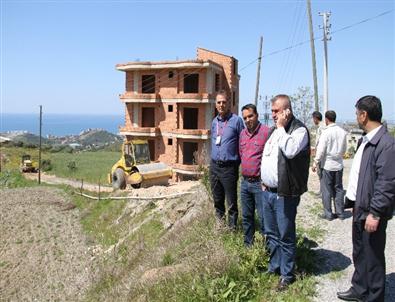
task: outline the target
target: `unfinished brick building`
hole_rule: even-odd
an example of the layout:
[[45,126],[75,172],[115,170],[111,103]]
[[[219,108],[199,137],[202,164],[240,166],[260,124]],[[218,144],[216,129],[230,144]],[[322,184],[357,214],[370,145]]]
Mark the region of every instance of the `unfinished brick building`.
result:
[[126,91],[120,95],[120,99],[125,105],[125,126],[120,128],[120,134],[126,136],[127,139],[148,139],[152,160],[158,160],[164,162],[172,167],[177,180],[190,179],[199,175],[198,164],[207,164],[210,157],[210,131],[212,119],[216,115],[215,102],[216,93],[223,89],[227,91],[230,98],[233,112],[237,113],[238,109],[239,84],[238,61],[232,57],[202,48],[197,48],[197,59],[190,60],[151,62],[131,62],[116,65],[116,69],[126,73]]

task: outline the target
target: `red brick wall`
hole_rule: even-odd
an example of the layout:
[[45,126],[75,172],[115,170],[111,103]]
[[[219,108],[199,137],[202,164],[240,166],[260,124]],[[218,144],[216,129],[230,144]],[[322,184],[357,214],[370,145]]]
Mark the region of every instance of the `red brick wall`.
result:
[[[175,98],[179,93],[183,93],[184,83],[184,74],[199,73],[199,93],[207,93],[206,86],[206,69],[203,70],[198,68],[189,68],[185,69],[166,69],[146,71],[138,71],[138,93],[142,93],[142,76],[154,74],[155,76],[155,93],[160,95],[161,98]],[[126,72],[126,91],[129,92],[133,91],[134,79],[134,72]],[[169,79],[169,73],[171,70],[173,73],[173,77]]]
[[134,83],[133,81],[134,73],[132,71],[128,71],[127,73],[126,71],[126,83],[125,87],[127,92],[129,92],[133,91],[133,87]]
[[[238,91],[239,89],[238,70],[236,70],[236,74],[233,73],[234,64],[238,61],[232,57],[231,57],[218,53],[200,48],[197,48],[197,58],[204,60],[211,60],[222,66],[224,71],[225,81],[222,81],[222,88],[228,91],[230,100],[232,97],[232,91],[236,91],[236,95],[235,106],[231,106],[234,113],[238,113],[238,104],[239,102],[238,97],[239,93]],[[231,104],[233,105],[233,99]]]

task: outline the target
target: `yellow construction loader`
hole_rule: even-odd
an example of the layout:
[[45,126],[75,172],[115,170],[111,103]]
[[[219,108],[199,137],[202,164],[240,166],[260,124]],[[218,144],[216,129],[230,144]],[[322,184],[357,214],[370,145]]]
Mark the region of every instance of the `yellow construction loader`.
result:
[[133,140],[129,141],[125,141],[122,146],[122,155],[119,161],[114,164],[108,177],[109,183],[112,183],[113,189],[125,189],[129,183],[134,188],[138,188],[141,186],[147,186],[159,184],[167,184],[169,179],[172,177],[172,169],[164,163],[160,162],[151,162],[148,141],[146,140]]
[[31,160],[31,156],[27,154],[23,154],[21,158],[20,171],[23,173],[34,173],[38,172],[38,169],[36,167],[35,163]]

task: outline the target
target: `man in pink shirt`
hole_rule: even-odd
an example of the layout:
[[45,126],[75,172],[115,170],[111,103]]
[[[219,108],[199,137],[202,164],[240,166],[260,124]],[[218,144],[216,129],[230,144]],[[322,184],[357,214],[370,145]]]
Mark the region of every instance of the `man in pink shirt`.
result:
[[262,153],[268,136],[269,128],[259,122],[256,106],[252,104],[247,104],[242,109],[242,116],[246,126],[240,134],[239,144],[239,150],[241,161],[242,178],[240,191],[242,211],[242,224],[244,232],[244,244],[249,247],[254,243],[255,223],[255,208],[258,214],[258,219],[260,223],[260,230],[263,236],[263,206],[261,180],[261,163]]

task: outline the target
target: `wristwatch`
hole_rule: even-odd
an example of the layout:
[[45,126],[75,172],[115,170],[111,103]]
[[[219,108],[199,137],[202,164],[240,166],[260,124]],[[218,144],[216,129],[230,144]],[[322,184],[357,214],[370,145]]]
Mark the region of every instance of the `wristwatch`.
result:
[[372,218],[375,220],[380,220],[380,217],[375,215],[376,214],[373,214],[371,213]]

